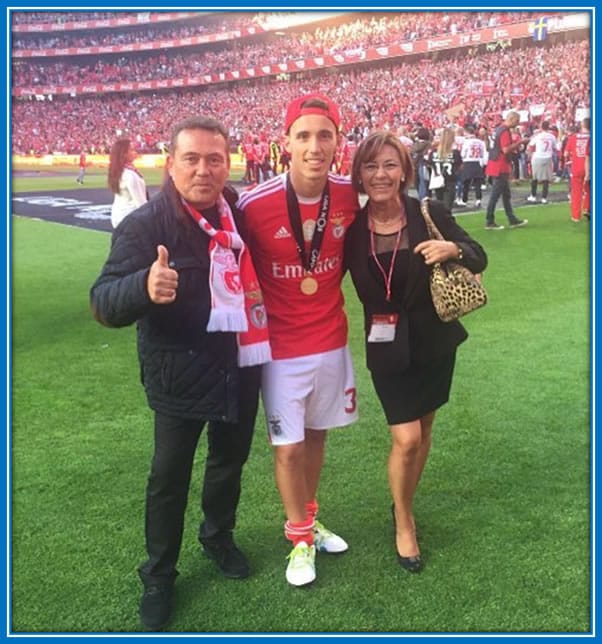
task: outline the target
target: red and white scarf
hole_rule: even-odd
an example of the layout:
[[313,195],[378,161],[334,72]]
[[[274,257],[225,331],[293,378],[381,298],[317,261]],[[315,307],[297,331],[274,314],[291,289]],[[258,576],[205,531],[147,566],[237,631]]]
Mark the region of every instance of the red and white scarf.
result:
[[[272,360],[267,323],[267,316],[260,287],[249,251],[237,231],[230,207],[224,197],[220,194],[217,205],[222,230],[216,230],[193,206],[183,200],[184,205],[199,227],[210,236],[209,249],[210,266],[209,277],[209,284],[211,295],[211,311],[207,327],[207,332],[237,332],[238,348],[238,365],[244,367],[265,363]],[[240,249],[238,262],[232,249]]]

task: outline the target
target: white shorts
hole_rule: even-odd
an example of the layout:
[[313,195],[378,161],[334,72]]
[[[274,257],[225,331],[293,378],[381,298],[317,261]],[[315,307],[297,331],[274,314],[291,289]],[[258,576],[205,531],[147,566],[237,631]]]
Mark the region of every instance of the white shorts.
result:
[[302,442],[305,436],[305,428],[323,430],[348,425],[356,421],[358,417],[355,382],[351,358],[348,346],[336,350],[295,358],[274,360],[262,366],[262,398],[267,422],[269,439],[272,445],[284,445]]

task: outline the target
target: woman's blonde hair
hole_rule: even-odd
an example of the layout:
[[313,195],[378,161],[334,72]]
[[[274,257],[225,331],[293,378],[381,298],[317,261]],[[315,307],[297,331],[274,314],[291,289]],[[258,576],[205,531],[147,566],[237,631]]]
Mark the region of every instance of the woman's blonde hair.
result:
[[451,128],[444,128],[441,133],[441,138],[437,150],[438,156],[442,159],[448,156],[452,151],[455,139],[455,131]]

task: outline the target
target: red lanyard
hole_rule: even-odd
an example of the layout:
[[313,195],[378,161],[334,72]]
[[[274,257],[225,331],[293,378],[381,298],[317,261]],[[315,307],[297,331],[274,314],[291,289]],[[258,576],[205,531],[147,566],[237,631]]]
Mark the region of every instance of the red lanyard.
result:
[[374,231],[370,229],[371,252],[372,256],[384,279],[386,291],[386,301],[391,302],[391,288],[392,276],[397,252],[400,246],[400,243],[403,227],[400,227],[397,236],[389,269],[388,275],[386,274],[384,269],[377,257],[375,252],[374,237]]

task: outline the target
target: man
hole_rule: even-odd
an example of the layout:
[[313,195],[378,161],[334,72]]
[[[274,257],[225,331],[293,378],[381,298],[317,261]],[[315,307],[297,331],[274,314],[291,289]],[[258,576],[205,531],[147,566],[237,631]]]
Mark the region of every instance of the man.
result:
[[251,136],[247,135],[241,144],[241,149],[245,164],[245,173],[243,178],[243,182],[250,184],[255,182],[255,178],[253,154],[253,145]]
[[584,118],[581,123],[580,131],[569,136],[565,150],[565,162],[571,166],[570,192],[571,206],[571,220],[576,223],[580,222],[582,211],[586,218],[590,218],[590,186],[589,161],[591,143],[590,138],[590,118]]
[[272,176],[277,176],[278,172],[279,153],[280,147],[278,142],[275,137],[272,136],[269,143],[271,164],[272,172]]
[[531,155],[531,165],[532,171],[531,192],[527,199],[528,202],[535,203],[537,200],[537,188],[540,181],[542,182],[542,193],[541,204],[547,204],[549,185],[554,176],[554,164],[553,159],[554,151],[557,150],[557,141],[555,136],[550,130],[550,125],[548,121],[544,120],[541,125],[541,130],[534,134],[529,143],[528,148]]
[[529,140],[527,138],[512,142],[511,130],[519,124],[519,113],[509,110],[503,123],[496,129],[493,147],[490,152],[487,167],[487,174],[493,177],[493,186],[486,213],[486,230],[500,230],[505,227],[496,223],[494,218],[497,201],[502,197],[503,204],[510,228],[517,228],[527,224],[528,220],[521,220],[516,217],[512,208],[509,178],[512,171],[511,154]]
[[[258,367],[237,367],[249,346],[259,350],[256,356],[242,363],[258,364],[269,358],[269,345],[262,333],[261,299],[257,284],[250,285],[255,296],[255,319],[259,336],[248,342],[255,329],[241,323],[241,290],[237,285],[244,277],[243,246],[237,258],[227,244],[236,238],[230,205],[237,197],[225,189],[230,167],[228,133],[218,121],[208,118],[191,118],[174,125],[166,166],[166,177],[162,190],[152,200],[129,215],[114,232],[110,254],[91,291],[91,305],[96,319],[107,326],[120,327],[136,322],[138,330],[138,351],[142,378],[149,405],[154,412],[154,453],[147,485],[145,527],[148,558],[138,569],[144,588],[140,609],[141,624],[148,630],[161,630],[169,620],[177,562],[181,545],[188,491],[195,452],[204,423],[208,423],[208,450],[202,495],[203,520],[198,535],[206,555],[215,561],[226,577],[241,578],[249,576],[249,563],[233,541],[232,533],[239,499],[242,468],[249,454],[257,409],[260,373]],[[240,334],[224,331],[223,314],[235,310]]]
[[79,173],[77,179],[76,177],[76,182],[83,184],[84,182],[84,178],[86,171],[87,161],[86,154],[86,150],[82,149],[79,156]]
[[430,132],[427,128],[419,127],[414,137],[414,143],[410,151],[411,157],[416,170],[416,187],[419,199],[424,199],[428,194],[428,185],[430,176],[427,164],[427,158],[431,148],[432,144]]
[[347,325],[341,289],[344,237],[358,207],[358,201],[349,179],[329,172],[339,140],[340,118],[338,107],[329,99],[319,95],[307,95],[292,101],[288,107],[285,120],[285,147],[291,157],[289,171],[242,195],[238,205],[244,212],[244,225],[266,303],[273,359],[262,371],[262,395],[275,462],[275,479],[286,511],[285,536],[293,543],[286,574],[287,581],[296,587],[315,580],[315,551],[334,553],[347,551],[347,543],[317,521],[318,504],[316,498],[325,449],[326,429],[348,425],[357,419],[354,376],[347,344]]
[[353,158],[358,146],[353,134],[349,134],[342,147],[340,153],[341,157],[338,172],[341,175],[350,175]]

